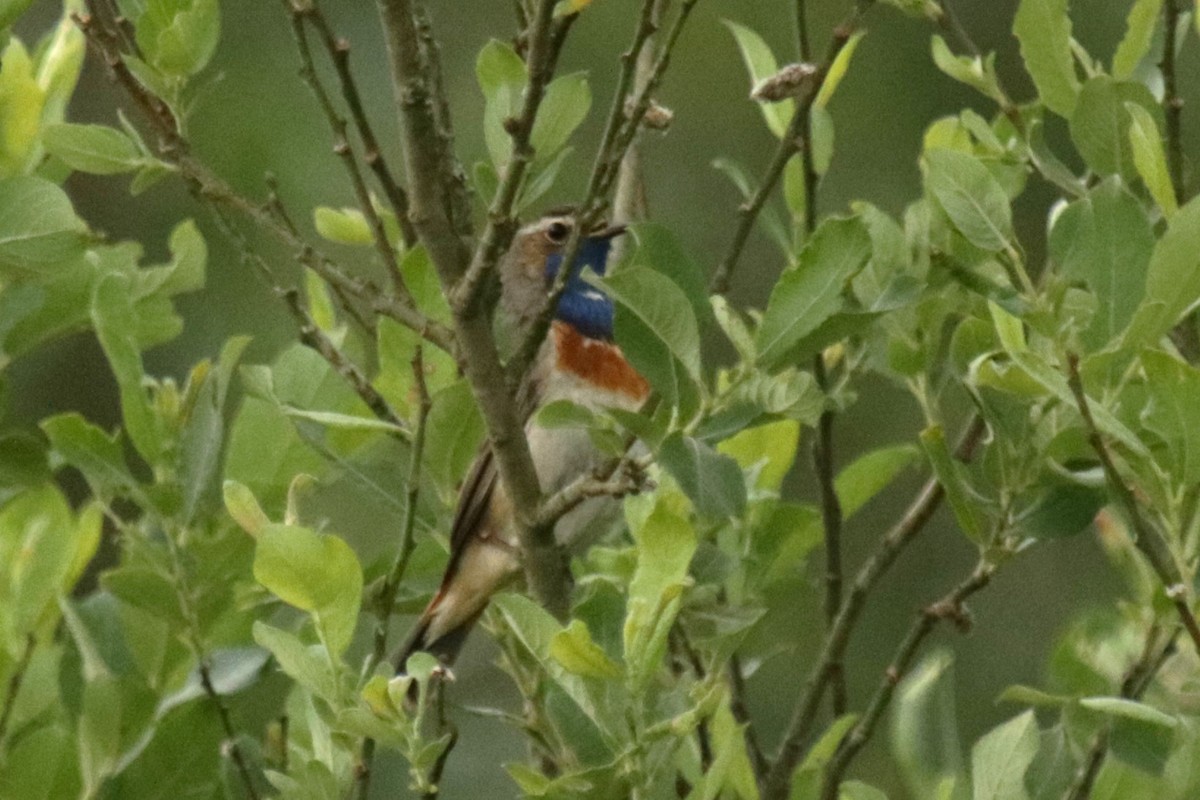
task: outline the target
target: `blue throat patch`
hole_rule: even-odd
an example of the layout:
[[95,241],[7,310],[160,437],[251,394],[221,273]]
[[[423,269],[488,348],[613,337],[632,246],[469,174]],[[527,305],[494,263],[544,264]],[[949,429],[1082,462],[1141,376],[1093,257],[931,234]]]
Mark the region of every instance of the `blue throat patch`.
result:
[[[555,318],[567,323],[590,339],[611,340],[613,336],[613,318],[614,310],[612,302],[603,292],[583,280],[581,273],[585,266],[600,276],[604,276],[611,247],[611,238],[588,237],[583,240],[571,271],[567,284],[556,309]],[[562,265],[562,254],[557,253],[549,256],[546,261],[546,280],[552,283]]]

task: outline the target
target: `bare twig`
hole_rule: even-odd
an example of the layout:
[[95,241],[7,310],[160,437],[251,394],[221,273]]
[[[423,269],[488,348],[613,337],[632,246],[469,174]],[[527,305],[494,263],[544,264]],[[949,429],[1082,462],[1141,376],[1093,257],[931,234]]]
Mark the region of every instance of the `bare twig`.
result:
[[[778,754],[764,781],[763,796],[766,800],[777,800],[786,796],[792,773],[803,755],[806,742],[816,719],[823,693],[844,654],[854,628],[870,593],[902,551],[923,529],[944,498],[944,490],[935,479],[930,479],[922,488],[900,521],[884,535],[873,553],[859,570],[837,617],[827,634],[820,654],[794,710]],[[977,416],[968,426],[956,450],[959,460],[970,461],[987,427]]]
[[316,0],[309,0],[310,4],[305,15],[318,32],[338,75],[343,97],[349,110],[363,147],[363,160],[375,175],[398,221],[402,239],[407,248],[416,244],[416,233],[408,217],[409,211],[407,195],[394,177],[375,136],[373,129],[365,112],[363,102],[349,65],[350,45],[347,40],[336,36]]
[[984,559],[976,566],[971,575],[938,601],[922,609],[886,670],[882,681],[861,717],[840,744],[835,754],[826,767],[823,779],[822,800],[836,800],[842,775],[849,764],[870,739],[889,704],[897,686],[907,672],[922,643],[942,620],[952,621],[963,633],[970,629],[970,617],[963,604],[966,599],[987,585],[995,569],[994,565]]
[[1163,584],[1167,596],[1174,606],[1182,624],[1200,654],[1200,627],[1191,609],[1188,599],[1188,588],[1177,562],[1161,532],[1145,517],[1134,493],[1119,471],[1093,417],[1079,372],[1079,360],[1076,354],[1068,353],[1068,382],[1087,431],[1089,443],[1099,458],[1109,487],[1128,516],[1136,534],[1135,543]]
[[[1140,699],[1170,655],[1175,651],[1176,642],[1180,629],[1172,630],[1163,643],[1159,644],[1158,639],[1162,631],[1157,623],[1148,629],[1141,656],[1127,670],[1120,687],[1120,696],[1132,700]],[[1111,725],[1106,723],[1094,736],[1083,762],[1074,780],[1063,796],[1063,800],[1088,800],[1108,751]]]
[[372,201],[356,157],[347,135],[348,122],[338,112],[317,73],[305,28],[305,17],[311,14],[315,6],[298,0],[281,0],[289,16],[292,30],[301,61],[300,73],[316,98],[334,137],[333,149],[342,162],[350,179],[359,208],[367,223],[381,264],[389,275],[395,290],[399,295],[410,298],[398,265],[397,252],[389,240],[381,218]]
[[207,656],[199,654],[199,673],[204,691],[216,708],[226,737],[225,749],[234,763],[247,794],[251,800],[258,800],[259,796],[245,756],[237,741],[237,732],[233,725],[229,711],[213,683]]
[[812,105],[829,74],[830,66],[858,28],[873,0],[860,0],[851,15],[835,29],[826,56],[812,78],[804,84],[804,93],[797,99],[795,112],[755,193],[738,210],[738,222],[730,247],[714,272],[710,284],[710,291],[721,295],[729,290],[733,273],[758,216],[782,175],[787,163],[803,145],[807,122]]
[[740,658],[736,652],[730,657],[727,667],[727,671],[730,689],[730,710],[736,721],[743,726],[745,744],[756,779],[761,784],[770,768],[770,763],[766,757],[758,740],[757,734],[745,702],[745,680]]
[[3,746],[8,727],[24,677],[36,646],[36,640],[33,634],[27,634],[24,647],[11,675],[5,692],[4,703],[0,713],[0,753],[3,753]]
[[1164,83],[1163,105],[1166,122],[1167,157],[1172,188],[1177,203],[1182,204],[1185,198],[1184,177],[1184,164],[1181,123],[1183,100],[1179,94],[1176,65],[1176,37],[1180,13],[1175,0],[1166,0],[1163,4],[1164,29],[1162,58],[1160,68]]
[[[364,667],[364,678],[369,678],[387,655],[389,625],[395,606],[396,595],[405,575],[416,543],[414,534],[427,420],[432,403],[426,381],[422,347],[418,344],[411,366],[419,401],[411,447],[406,489],[406,503],[402,525],[401,542],[391,566],[375,598],[376,623],[373,638],[373,649]],[[376,746],[374,739],[368,737],[363,743],[358,772],[358,797],[363,800],[368,797],[372,763]]]
[[573,510],[586,500],[595,497],[610,497],[619,498],[642,491],[646,481],[644,471],[652,459],[648,456],[635,457],[628,455],[620,459],[615,459],[597,469],[591,474],[582,475],[549,497],[542,503],[537,519],[538,526],[553,526],[559,518]]
[[[833,449],[833,426],[835,411],[827,406],[820,416],[813,451],[814,468],[819,486],[825,548],[825,595],[824,608],[827,632],[833,628],[841,608],[843,576],[841,541],[843,518],[842,507],[835,488],[835,469]],[[830,680],[833,713],[836,717],[844,714],[848,705],[844,665],[839,658],[831,665]],[[823,354],[819,353],[814,356],[814,374],[821,391],[828,391],[829,383]]]
[[295,289],[282,290],[285,302],[298,323],[301,342],[320,354],[337,374],[353,389],[377,418],[390,425],[389,434],[401,438],[407,438],[408,427],[382,395],[376,390],[360,367],[351,360],[325,333],[316,323],[302,301],[299,291]]

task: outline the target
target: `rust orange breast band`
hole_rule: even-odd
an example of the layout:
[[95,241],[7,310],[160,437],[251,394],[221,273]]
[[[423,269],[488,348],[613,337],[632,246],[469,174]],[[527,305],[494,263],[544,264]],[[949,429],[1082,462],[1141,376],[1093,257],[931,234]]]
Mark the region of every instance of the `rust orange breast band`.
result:
[[585,337],[569,325],[556,320],[553,324],[553,332],[556,348],[558,368],[602,389],[623,394],[638,402],[642,400],[649,394],[649,386],[645,380],[629,363],[615,344]]

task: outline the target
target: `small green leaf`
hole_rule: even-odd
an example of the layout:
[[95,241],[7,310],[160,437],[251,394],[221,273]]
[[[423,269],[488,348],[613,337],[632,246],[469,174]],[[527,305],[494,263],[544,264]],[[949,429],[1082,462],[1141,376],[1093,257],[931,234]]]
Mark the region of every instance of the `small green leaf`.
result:
[[220,26],[219,0],[161,0],[146,4],[136,24],[137,41],[152,66],[171,76],[186,77],[200,72],[212,57],[218,42]]
[[11,269],[23,270],[42,269],[56,265],[82,252],[86,230],[83,224],[76,216],[69,200],[61,188],[41,178],[21,176],[0,181],[0,275]]
[[1030,536],[1040,540],[1067,537],[1083,532],[1091,525],[1097,514],[1107,502],[1106,492],[1095,488],[1073,484],[1065,483],[1045,489],[1031,507],[1022,514],[1019,521],[1022,529]]
[[1180,209],[1171,220],[1168,228],[1156,244],[1147,269],[1145,297],[1129,328],[1124,341],[1124,345],[1155,344],[1200,298],[1200,271],[1197,267],[1197,255],[1200,251],[1200,198],[1195,198]]
[[539,164],[547,163],[565,146],[570,137],[587,116],[592,100],[590,87],[586,74],[581,72],[557,77],[547,86],[545,95],[539,108],[530,139]]
[[825,109],[832,97],[848,71],[851,60],[859,44],[867,32],[860,29],[854,33],[845,43],[830,66],[829,70],[813,103],[813,108]]
[[1035,717],[1032,711],[1027,711],[1017,717],[995,728],[978,741],[972,751],[972,768],[973,800],[1027,800],[1028,795],[1024,787],[1024,774],[1037,755],[1040,739]]
[[259,535],[271,522],[248,487],[236,481],[226,480],[223,487],[223,493],[225,506],[228,512],[242,529],[253,536]]
[[338,696],[337,681],[330,668],[328,659],[319,645],[307,646],[294,634],[258,621],[253,623],[253,638],[259,645],[271,652],[282,670],[300,685],[308,689],[318,696],[333,703]]
[[934,797],[937,786],[961,773],[962,763],[955,710],[953,658],[947,650],[938,650],[923,658],[910,672],[899,686],[893,708],[890,738],[891,746],[905,783],[913,797]]
[[925,183],[927,188],[959,231],[975,246],[991,253],[1012,248],[1012,213],[1006,193],[988,169],[974,156],[953,150],[935,149],[926,152],[924,156],[926,167]]
[[1131,117],[1126,105],[1130,103],[1139,105],[1152,115],[1162,114],[1150,91],[1142,84],[1129,81],[1120,81],[1101,75],[1087,81],[1079,95],[1079,101],[1070,119],[1070,135],[1088,166],[1101,175],[1119,174],[1130,181],[1135,175],[1129,132]]
[[845,518],[850,518],[864,505],[886,487],[905,469],[920,460],[920,451],[915,445],[905,444],[879,448],[863,455],[842,470],[835,479],[835,489]]
[[[753,30],[730,20],[723,20],[733,35],[751,79],[750,84],[754,86],[764,79],[774,75],[778,70],[777,62],[767,43]],[[759,104],[760,108],[768,127],[776,137],[783,138],[795,109],[795,100],[786,100],[780,102]]]
[[1118,46],[1113,58],[1112,67],[1112,77],[1122,80],[1131,78],[1138,65],[1149,52],[1160,13],[1163,0],[1135,0],[1129,11],[1126,22],[1126,34]]
[[650,268],[665,275],[684,292],[696,318],[702,327],[711,321],[712,315],[704,273],[696,261],[690,257],[679,240],[670,229],[657,223],[642,222],[630,226],[629,233],[637,244],[629,258],[629,263]]
[[100,125],[57,124],[46,127],[42,134],[42,141],[48,152],[57,157],[73,169],[89,173],[102,175],[115,174],[132,171],[144,165],[146,160],[135,143],[122,132],[112,128]]
[[717,518],[724,518],[741,515],[745,508],[746,500],[745,481],[740,467],[731,457],[718,453],[702,442],[677,432],[668,436],[661,446],[658,455],[659,463],[675,478],[700,515]]
[[953,459],[947,446],[942,428],[935,425],[925,429],[920,435],[922,445],[938,480],[945,492],[959,526],[967,537],[977,544],[984,544],[985,525],[981,512],[976,506],[969,487],[969,483],[962,464]]
[[1019,41],[1021,53],[1028,71],[1038,89],[1041,100],[1051,110],[1067,119],[1072,115],[1080,89],[1071,49],[1071,22],[1068,13],[1068,0],[1021,0],[1014,21],[1013,32]]
[[340,538],[292,525],[270,524],[258,534],[254,563],[254,576],[262,585],[288,603],[312,614],[325,645],[334,656],[340,655],[349,643],[357,620],[363,585],[362,572],[353,550]]
[[115,436],[111,437],[75,412],[46,418],[40,425],[57,453],[69,464],[77,469],[91,482],[102,489],[136,493],[140,491],[139,485],[130,473],[118,440]]
[[1140,359],[1147,378],[1146,387],[1147,403],[1141,414],[1141,423],[1166,445],[1165,452],[1160,452],[1157,462],[1168,470],[1169,480],[1181,489],[1200,483],[1200,371],[1162,351],[1145,351]]
[[1134,164],[1139,175],[1168,220],[1178,211],[1178,205],[1167,167],[1166,159],[1158,127],[1153,118],[1140,104],[1126,102],[1125,107],[1130,116],[1129,136]]
[[871,251],[871,242],[866,228],[858,217],[825,219],[813,234],[800,254],[798,264],[784,273],[773,290],[756,337],[756,345],[761,363],[768,367],[777,365],[786,360],[790,351],[802,338],[843,307],[843,292],[847,283],[866,263]]
[[359,210],[350,208],[335,209],[319,205],[313,212],[313,222],[318,235],[331,242],[350,245],[372,245],[374,241],[372,233],[363,213]]
[[718,452],[732,457],[743,470],[758,468],[757,487],[762,490],[778,492],[785,476],[794,463],[800,439],[800,424],[794,420],[781,420],[744,429],[717,445]]
[[957,56],[953,54],[942,37],[935,34],[931,39],[932,56],[935,64],[943,73],[957,81],[973,88],[991,98],[998,100],[1004,96],[998,84],[992,63],[994,56],[989,56],[986,62],[982,56]]
[[621,666],[613,661],[593,639],[585,623],[578,619],[573,619],[567,627],[555,634],[550,643],[549,654],[571,674],[604,680],[613,680],[622,677]]

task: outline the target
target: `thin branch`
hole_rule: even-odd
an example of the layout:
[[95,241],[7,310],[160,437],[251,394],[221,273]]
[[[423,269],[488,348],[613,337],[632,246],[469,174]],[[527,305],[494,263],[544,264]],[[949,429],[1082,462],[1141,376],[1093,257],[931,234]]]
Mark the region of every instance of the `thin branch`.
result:
[[365,112],[363,102],[349,65],[350,45],[346,39],[336,36],[316,0],[308,0],[310,4],[305,15],[318,32],[338,75],[341,91],[363,147],[363,160],[375,175],[397,219],[405,247],[412,247],[417,241],[416,233],[408,217],[409,207],[407,195],[393,176],[379,145]]
[[454,289],[451,302],[464,314],[481,300],[485,277],[493,274],[500,259],[509,248],[518,225],[515,213],[515,205],[526,174],[536,155],[531,140],[535,121],[548,85],[554,75],[565,38],[575,15],[566,16],[555,23],[553,12],[557,0],[539,0],[528,33],[528,81],[520,114],[504,123],[512,142],[512,152],[488,211],[488,221],[467,271]]
[[1135,533],[1135,544],[1145,557],[1163,584],[1166,594],[1174,606],[1182,624],[1200,654],[1200,628],[1188,602],[1188,587],[1169,547],[1161,532],[1145,517],[1132,490],[1119,471],[1092,415],[1089,402],[1080,377],[1078,355],[1068,353],[1068,382],[1087,431],[1090,444],[1100,460],[1108,485],[1129,518]]
[[[620,162],[613,195],[613,222],[630,223],[646,219],[648,215],[648,202],[640,143],[641,135],[640,130],[634,137]],[[655,54],[653,34],[638,52],[633,80],[633,90],[639,93],[643,91],[654,68]],[[670,4],[670,0],[657,0],[652,9],[652,24],[655,30],[659,27],[663,13]],[[612,258],[619,261],[625,244],[622,240],[616,240]]]
[[6,737],[8,727],[24,677],[36,646],[35,636],[31,633],[26,636],[25,645],[10,677],[5,694],[3,707],[0,711],[0,754]]
[[359,208],[371,232],[373,242],[381,263],[391,280],[396,293],[407,298],[411,298],[398,265],[398,255],[388,238],[383,222],[373,203],[347,135],[348,122],[338,112],[317,73],[305,27],[305,18],[315,6],[296,0],[281,0],[289,16],[292,32],[301,61],[300,74],[313,93],[331,130],[334,140],[333,149],[342,162],[350,179]]
[[563,516],[576,508],[587,499],[597,497],[609,497],[620,498],[643,491],[646,483],[645,470],[653,459],[649,456],[635,457],[628,455],[597,468],[592,474],[582,475],[549,497],[542,503],[536,522],[537,526],[552,526]]
[[74,17],[90,44],[105,63],[114,82],[124,91],[157,137],[156,154],[177,170],[192,193],[207,203],[232,209],[291,250],[298,262],[312,269],[334,288],[366,303],[374,312],[391,318],[414,331],[421,332],[425,339],[454,355],[456,348],[452,333],[446,326],[429,320],[408,301],[380,290],[370,282],[350,275],[334,262],[311,246],[288,225],[280,221],[271,209],[257,204],[240,194],[190,154],[190,149],[169,106],[140,83],[125,64],[119,40],[111,28],[101,23],[104,17],[99,0],[88,0],[89,14]]
[[199,672],[204,690],[216,708],[227,740],[225,749],[234,763],[247,794],[251,800],[258,800],[259,795],[254,783],[245,755],[237,742],[237,732],[233,725],[230,713],[213,683],[207,656],[201,655],[199,661]]
[[[974,58],[982,58],[982,52],[951,6],[949,0],[937,0],[937,15],[935,20],[939,27],[958,43],[961,48]],[[999,96],[995,98],[1001,110],[1019,132],[1024,132],[1026,127],[1020,108],[1012,101],[999,76],[993,76]]]
[[[419,32],[412,0],[377,0],[386,34],[394,90],[399,108],[406,167],[410,182],[411,217],[437,272],[444,291],[449,295],[468,270],[471,258],[467,243],[470,233],[470,215],[463,210],[467,197],[450,145],[452,137],[448,119],[440,119],[442,101],[437,95],[437,72],[429,46]],[[452,308],[456,338],[463,352],[463,367],[485,419],[501,483],[513,505],[515,521],[520,540],[526,577],[535,598],[555,616],[564,619],[568,613],[569,589],[567,568],[550,528],[535,526],[542,493],[524,432],[524,424],[502,367],[491,327],[491,314],[477,304],[453,303]]]
[[719,295],[729,291],[733,274],[749,236],[762,209],[774,190],[789,160],[802,146],[808,117],[813,103],[828,76],[831,65],[859,26],[868,8],[873,4],[872,0],[860,0],[851,15],[835,29],[825,59],[810,79],[804,83],[802,95],[796,99],[796,109],[756,191],[738,210],[738,223],[730,246],[714,273],[710,283],[710,291]]
[[[842,507],[835,488],[835,469],[833,449],[833,425],[835,412],[827,407],[820,416],[813,451],[814,469],[819,486],[825,549],[825,593],[824,608],[827,632],[832,630],[841,609],[843,576],[841,541],[843,518]],[[834,717],[845,714],[848,704],[844,665],[839,658],[831,666],[830,681]],[[823,354],[819,353],[814,356],[814,374],[819,388],[824,392],[828,391],[829,383]]]
[[[376,622],[373,639],[373,648],[364,668],[364,678],[369,678],[387,655],[390,620],[395,608],[396,595],[405,575],[416,544],[415,536],[416,509],[419,498],[421,470],[426,434],[426,423],[432,403],[426,381],[422,347],[418,345],[411,364],[414,381],[418,391],[419,403],[411,447],[407,480],[406,503],[402,524],[401,542],[391,566],[376,596],[375,608]],[[357,771],[358,797],[363,800],[368,797],[372,763],[376,746],[374,739],[368,737],[363,743],[359,767]]]
[[[1163,644],[1159,645],[1157,640],[1161,632],[1159,624],[1150,625],[1141,656],[1128,668],[1120,688],[1120,696],[1127,699],[1138,700],[1150,686],[1161,667],[1175,650],[1179,627],[1171,632]],[[1112,725],[1106,724],[1093,738],[1084,761],[1071,785],[1063,795],[1063,800],[1087,800],[1090,796],[1096,779],[1107,755]]]
[[282,297],[299,326],[300,341],[321,355],[331,367],[355,392],[378,419],[391,425],[388,434],[406,440],[409,428],[387,401],[375,388],[359,366],[352,361],[325,333],[317,324],[304,304],[297,289],[282,290]]
[[822,800],[836,800],[844,771],[869,740],[890,703],[896,688],[910,667],[924,641],[941,620],[950,620],[964,633],[970,630],[970,616],[964,606],[966,599],[987,585],[995,569],[994,565],[984,560],[977,565],[969,577],[938,601],[922,609],[886,670],[882,681],[861,717],[840,744],[835,754],[826,767],[823,779]]
[[736,652],[730,657],[727,668],[730,691],[730,709],[734,718],[743,728],[746,747],[757,782],[762,783],[770,768],[770,764],[761,747],[745,701],[745,680],[740,658]]
[[1181,119],[1184,101],[1179,94],[1176,65],[1176,37],[1179,19],[1179,10],[1174,0],[1166,0],[1163,4],[1164,25],[1163,52],[1160,68],[1164,83],[1163,105],[1166,122],[1167,157],[1172,188],[1177,203],[1182,205],[1184,201],[1184,162]]
[[[804,692],[796,705],[778,754],[763,783],[763,800],[776,800],[786,797],[792,773],[805,752],[805,746],[817,716],[824,690],[837,669],[868,596],[902,551],[924,528],[944,498],[944,489],[935,479],[930,479],[922,488],[901,519],[883,537],[873,553],[859,570],[837,617],[827,634],[820,654],[805,685]],[[980,417],[975,417],[968,426],[956,450],[956,457],[964,461],[970,461],[987,428]]]

